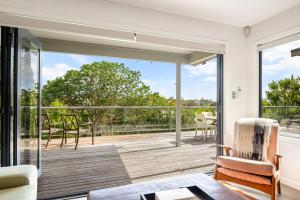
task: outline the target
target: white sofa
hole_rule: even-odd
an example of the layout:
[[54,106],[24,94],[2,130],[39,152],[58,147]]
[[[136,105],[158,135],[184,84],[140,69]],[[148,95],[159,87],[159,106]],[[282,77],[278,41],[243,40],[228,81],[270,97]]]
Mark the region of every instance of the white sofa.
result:
[[37,169],[35,166],[31,165],[19,165],[21,166],[1,167],[0,170],[0,199],[3,200],[36,200],[37,198]]

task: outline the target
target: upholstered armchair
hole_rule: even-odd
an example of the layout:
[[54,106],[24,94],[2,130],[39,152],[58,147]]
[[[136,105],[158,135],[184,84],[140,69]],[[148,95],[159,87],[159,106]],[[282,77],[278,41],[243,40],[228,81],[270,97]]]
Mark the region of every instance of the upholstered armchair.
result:
[[[281,194],[280,183],[279,168],[280,164],[280,160],[281,156],[277,154],[278,148],[278,142],[279,124],[275,122],[269,126],[269,130],[267,146],[266,158],[261,160],[257,159],[253,159],[253,157],[245,158],[238,155],[236,148],[238,144],[234,144],[233,147],[230,147],[222,145],[218,145],[218,147],[223,149],[226,155],[222,156],[218,156],[214,173],[214,178],[217,180],[221,180],[235,183],[250,187],[261,191],[270,195],[272,200],[276,200],[277,192]],[[237,141],[236,139],[238,131],[243,131],[246,129],[240,128],[241,125],[240,120],[235,123],[235,142]],[[255,138],[253,137],[252,144]],[[252,130],[257,130],[253,128]]]
[[37,198],[37,176],[38,172],[36,167],[33,165],[18,165],[20,166],[0,167],[0,199],[3,200],[36,200]]

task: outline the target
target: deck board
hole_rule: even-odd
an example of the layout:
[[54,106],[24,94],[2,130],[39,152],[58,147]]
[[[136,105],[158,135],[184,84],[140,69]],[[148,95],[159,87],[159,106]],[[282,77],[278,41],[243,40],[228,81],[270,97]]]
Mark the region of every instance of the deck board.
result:
[[194,132],[184,132],[182,135],[182,147],[175,147],[175,133],[160,133],[127,135],[117,136],[101,136],[95,138],[95,145],[90,145],[92,138],[80,138],[78,150],[74,151],[74,139],[70,138],[67,144],[61,149],[57,148],[61,140],[54,139],[50,142],[49,149],[43,149],[42,154],[42,174],[39,179],[38,190],[38,198],[43,199],[85,193],[92,190],[117,186],[142,181],[194,172],[206,172],[212,169],[215,161],[214,157],[216,152],[214,145],[214,139],[204,143],[201,137],[195,140],[194,136]]

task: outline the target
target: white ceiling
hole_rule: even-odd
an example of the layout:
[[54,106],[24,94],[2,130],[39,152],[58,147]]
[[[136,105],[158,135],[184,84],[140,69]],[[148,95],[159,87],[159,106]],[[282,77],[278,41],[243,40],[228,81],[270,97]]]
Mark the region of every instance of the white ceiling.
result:
[[294,7],[297,5],[300,5],[300,0],[125,0],[108,0],[108,1],[131,5],[132,6],[142,7],[185,16],[203,19],[241,27],[249,25],[251,26],[256,24],[281,13]]

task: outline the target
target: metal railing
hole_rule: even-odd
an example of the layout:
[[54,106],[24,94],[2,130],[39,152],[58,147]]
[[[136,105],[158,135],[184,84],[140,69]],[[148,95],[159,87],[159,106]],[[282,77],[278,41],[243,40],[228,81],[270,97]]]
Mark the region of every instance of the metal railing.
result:
[[[56,124],[59,124],[61,120],[61,114],[65,114],[72,113],[77,115],[80,122],[92,122],[94,127],[95,135],[112,135],[136,133],[170,132],[175,131],[176,125],[176,106],[62,106],[60,107],[42,107],[42,112],[47,112],[51,121]],[[216,109],[214,106],[181,106],[181,113],[182,118],[181,123],[182,130],[195,130],[195,114],[201,112],[207,112],[209,111],[214,113]]]
[[262,111],[263,117],[265,117],[275,119],[279,122],[280,122],[283,120],[287,120],[296,118],[300,117],[300,106],[264,106],[262,107]]
[[275,119],[280,123],[281,131],[281,135],[291,136],[292,134],[292,137],[297,136],[294,134],[300,135],[300,106],[263,106],[262,109],[262,116],[266,118],[270,118]]

